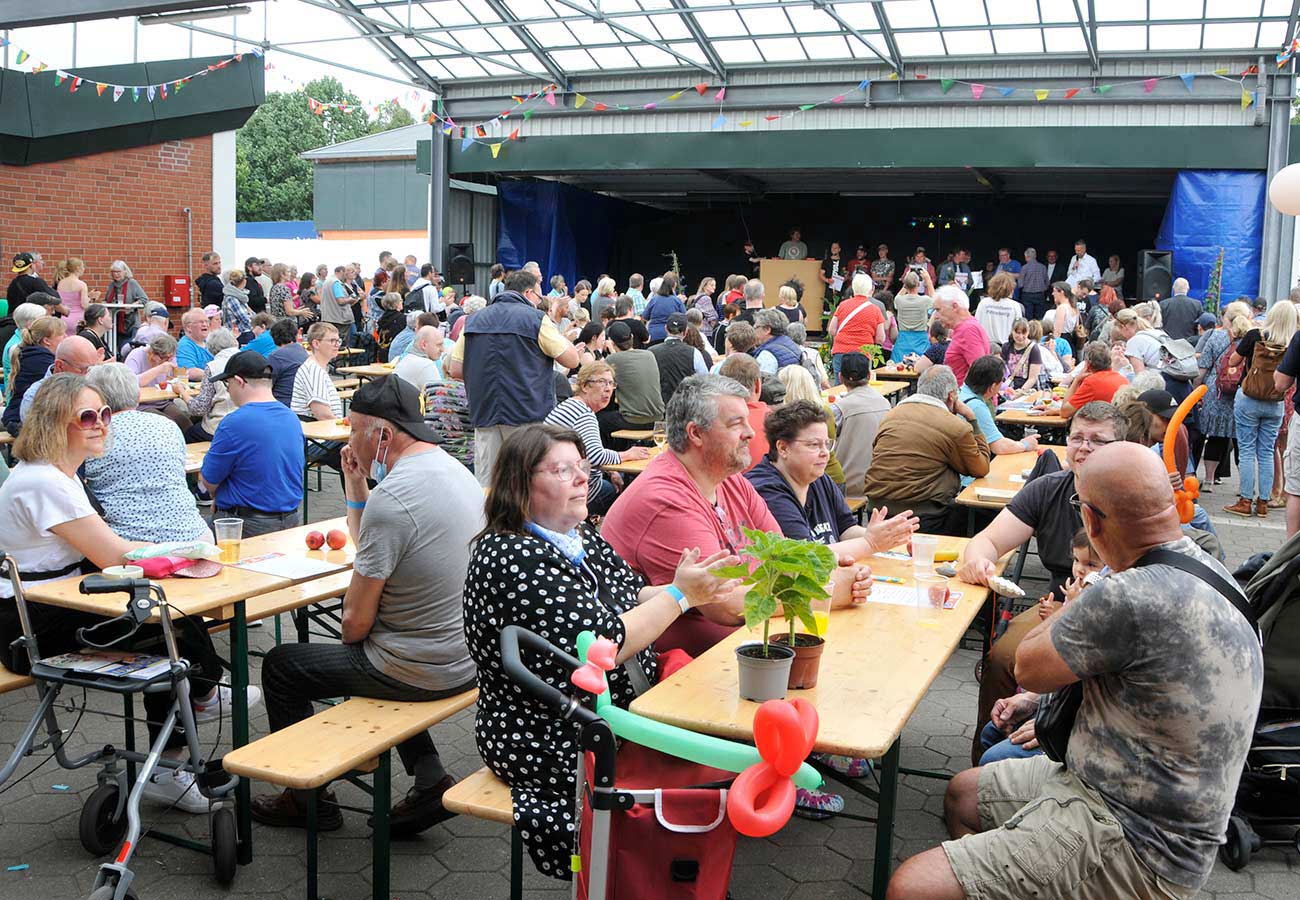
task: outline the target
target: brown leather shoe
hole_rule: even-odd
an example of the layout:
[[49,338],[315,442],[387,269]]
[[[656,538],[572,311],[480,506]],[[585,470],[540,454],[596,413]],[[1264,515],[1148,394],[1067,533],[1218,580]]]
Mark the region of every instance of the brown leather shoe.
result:
[[1268,514],[1268,502],[1263,499],[1257,499],[1255,503],[1255,516],[1262,518],[1267,518]]
[[[390,835],[394,837],[411,836],[457,815],[443,807],[442,796],[457,781],[450,775],[446,775],[431,789],[424,791],[417,791],[414,787],[409,790],[405,798],[392,806],[390,812]],[[373,816],[367,822],[373,829]]]
[[[276,827],[287,827],[306,828],[306,810],[298,802],[294,790],[286,789],[278,794],[261,796],[253,799],[251,806],[252,818],[260,823]],[[319,792],[317,806],[317,830],[321,832],[332,832],[340,829],[343,824],[342,815],[334,793],[326,789]]]
[[1254,513],[1254,503],[1248,499],[1239,497],[1236,503],[1223,508],[1225,512],[1235,515],[1245,517],[1251,517]]

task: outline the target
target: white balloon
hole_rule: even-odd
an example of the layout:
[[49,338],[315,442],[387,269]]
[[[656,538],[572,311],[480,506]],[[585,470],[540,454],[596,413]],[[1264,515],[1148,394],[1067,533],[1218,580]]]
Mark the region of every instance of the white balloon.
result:
[[1278,171],[1269,186],[1268,193],[1270,201],[1276,210],[1284,214],[1293,216],[1300,215],[1300,164],[1292,164]]

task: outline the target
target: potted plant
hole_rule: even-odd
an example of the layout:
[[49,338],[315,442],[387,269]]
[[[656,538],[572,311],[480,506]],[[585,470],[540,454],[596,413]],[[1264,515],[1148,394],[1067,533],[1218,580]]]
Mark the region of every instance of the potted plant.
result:
[[[741,698],[759,701],[784,698],[787,688],[803,688],[815,685],[823,642],[812,612],[811,600],[826,597],[826,584],[836,565],[835,554],[824,544],[789,539],[762,531],[745,528],[744,532],[749,542],[742,554],[756,564],[742,563],[717,573],[723,577],[740,578],[749,588],[744,601],[745,624],[751,630],[762,624],[763,642],[746,643],[737,648]],[[785,645],[770,640],[770,621],[780,605],[789,623],[789,632]],[[802,622],[810,633],[796,633],[796,621]]]

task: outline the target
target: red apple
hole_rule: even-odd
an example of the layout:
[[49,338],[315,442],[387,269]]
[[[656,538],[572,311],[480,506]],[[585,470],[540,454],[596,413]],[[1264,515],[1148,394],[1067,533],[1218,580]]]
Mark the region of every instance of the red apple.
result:
[[313,530],[305,536],[306,546],[311,550],[315,550],[320,549],[325,543],[327,537],[320,532]]
[[338,529],[331,529],[326,536],[326,541],[329,547],[334,550],[342,549],[347,544],[347,537],[346,533]]

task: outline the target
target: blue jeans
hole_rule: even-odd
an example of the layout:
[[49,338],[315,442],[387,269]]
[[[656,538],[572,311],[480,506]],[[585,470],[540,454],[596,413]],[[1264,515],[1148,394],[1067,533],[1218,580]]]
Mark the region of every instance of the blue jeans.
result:
[[1267,500],[1271,493],[1274,475],[1274,450],[1284,411],[1283,401],[1260,401],[1239,390],[1234,405],[1234,413],[1240,463],[1240,482],[1239,493],[1241,498]]
[[985,753],[980,757],[979,765],[984,766],[996,761],[1025,758],[1040,755],[1043,751],[1039,749],[1027,750],[1022,747],[1011,742],[993,723],[989,721],[984,727],[980,735],[981,744],[985,747]]
[[832,380],[833,384],[841,384],[840,375],[843,357],[843,353],[832,354]]

